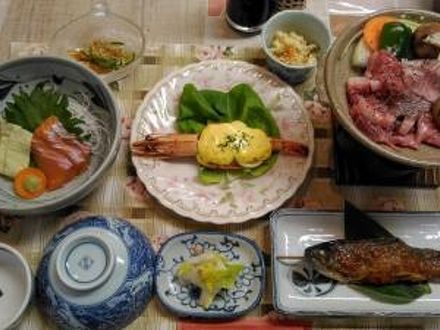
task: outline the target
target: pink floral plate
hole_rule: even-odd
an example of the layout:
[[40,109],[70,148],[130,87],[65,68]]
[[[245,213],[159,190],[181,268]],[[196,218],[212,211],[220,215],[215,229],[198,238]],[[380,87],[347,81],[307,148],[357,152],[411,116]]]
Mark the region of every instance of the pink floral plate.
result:
[[291,87],[263,68],[242,61],[214,60],[190,65],[170,75],[158,83],[146,97],[138,110],[132,126],[131,142],[142,139],[149,133],[175,133],[175,124],[181,92],[185,83],[193,83],[197,88],[227,91],[239,83],[246,83],[252,86],[272,113],[278,124],[283,138],[296,140],[308,144],[310,151],[308,158],[300,158],[280,155],[271,170],[262,176],[250,179],[233,178],[224,183],[213,185],[205,185],[199,182],[197,177],[198,167],[196,160],[162,160],[151,158],[133,157],[133,161],[140,179],[145,185],[149,193],[165,206],[181,215],[198,221],[219,224],[238,223],[262,216],[279,207],[295,193],[304,180],[312,162],[314,145],[312,124],[300,98]]

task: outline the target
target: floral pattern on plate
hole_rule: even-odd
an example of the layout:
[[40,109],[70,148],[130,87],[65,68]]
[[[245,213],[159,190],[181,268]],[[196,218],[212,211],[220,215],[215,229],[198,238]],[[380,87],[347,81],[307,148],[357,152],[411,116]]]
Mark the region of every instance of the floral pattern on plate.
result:
[[318,272],[309,264],[303,261],[301,261],[292,265],[292,282],[295,288],[302,294],[309,297],[314,297],[324,295],[328,293],[333,290],[336,284],[334,280],[328,278],[322,275]]
[[282,138],[298,140],[309,145],[310,153],[306,159],[280,155],[274,167],[263,176],[251,179],[233,179],[226,183],[206,186],[198,182],[197,177],[198,167],[195,160],[175,161],[132,157],[139,177],[149,192],[165,206],[181,215],[202,222],[210,222],[220,224],[241,222],[262,216],[282,205],[286,200],[294,194],[303,181],[311,164],[313,153],[313,128],[307,112],[304,108],[302,101],[292,88],[264,69],[246,62],[224,60],[206,61],[186,67],[172,74],[157,84],[147,96],[138,111],[132,126],[131,141],[142,140],[147,133],[175,133],[174,123],[178,114],[178,106],[183,86],[187,83],[193,83],[199,88],[206,88],[226,91],[240,83],[247,83],[257,92],[265,104],[271,109],[280,129]]
[[[226,318],[237,317],[246,313],[256,307],[260,301],[264,287],[265,269],[263,258],[259,249],[252,241],[239,235],[210,232],[195,232],[174,236],[164,243],[158,253],[155,282],[158,296],[162,304],[168,309],[179,316],[209,318]],[[237,279],[233,288],[229,290],[222,290],[216,297],[207,311],[197,302],[201,291],[196,287],[191,285],[181,285],[175,274],[179,265],[191,257],[201,254],[208,251],[216,251],[232,261],[242,263],[245,267]]]

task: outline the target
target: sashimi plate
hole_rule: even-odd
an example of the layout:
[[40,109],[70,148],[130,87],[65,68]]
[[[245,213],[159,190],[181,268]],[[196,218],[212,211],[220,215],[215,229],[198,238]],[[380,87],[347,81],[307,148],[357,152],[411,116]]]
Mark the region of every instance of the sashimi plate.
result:
[[[343,238],[344,234],[344,217],[343,213],[327,212],[306,212],[290,209],[284,209],[274,213],[271,218],[273,286],[273,301],[275,309],[282,313],[296,315],[362,316],[385,316],[432,317],[440,315],[438,304],[440,297],[440,282],[430,282],[431,293],[424,295],[413,301],[403,304],[395,304],[374,300],[351,287],[323,278],[319,274],[305,266],[300,259],[304,254],[304,250],[308,247],[326,241]],[[370,216],[391,233],[413,247],[438,249],[440,245],[440,213],[392,213],[371,213]],[[277,260],[277,256],[285,256],[298,257],[297,261],[288,266],[285,261]]]
[[264,175],[250,179],[234,178],[222,184],[204,185],[197,180],[198,166],[195,159],[186,161],[178,160],[173,161],[148,158],[132,157],[138,175],[150,194],[166,207],[181,215],[198,221],[220,224],[237,223],[260,217],[279,207],[295,193],[304,180],[311,165],[313,153],[313,127],[301,99],[291,87],[272,74],[260,67],[245,62],[221,60],[214,61],[206,61],[188,66],[172,74],[159,82],[147,96],[138,110],[132,126],[131,142],[141,140],[149,133],[176,133],[175,125],[180,97],[185,84],[192,83],[198,88],[225,91],[240,83],[247,83],[256,91],[266,106],[271,110],[280,130],[282,138],[296,140],[309,145],[309,157],[303,158],[279,155],[276,164]]
[[112,164],[119,150],[121,125],[120,120],[120,112],[108,87],[100,78],[76,62],[61,58],[45,56],[37,56],[18,59],[3,63],[0,67],[0,111],[2,118],[6,107],[13,99],[13,95],[23,91],[30,92],[39,83],[46,83],[68,98],[69,102],[68,110],[72,113],[74,118],[81,118],[84,122],[82,129],[91,136],[88,141],[92,149],[92,155],[86,170],[58,189],[46,192],[37,198],[29,200],[20,198],[14,193],[13,180],[0,176],[0,212],[18,215],[33,215],[53,212],[79,201],[92,191],[106,171]]

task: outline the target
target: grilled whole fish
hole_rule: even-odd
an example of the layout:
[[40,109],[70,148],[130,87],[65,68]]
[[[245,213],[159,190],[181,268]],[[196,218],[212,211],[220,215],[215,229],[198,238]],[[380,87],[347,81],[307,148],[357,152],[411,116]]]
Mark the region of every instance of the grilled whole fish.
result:
[[384,238],[382,239],[360,240],[353,241],[347,240],[336,240],[315,245],[306,249],[305,254],[306,261],[310,262],[317,271],[325,276],[343,283],[382,284],[390,284],[398,282],[410,282],[417,283],[440,277],[440,251],[429,249],[414,248],[395,238]]

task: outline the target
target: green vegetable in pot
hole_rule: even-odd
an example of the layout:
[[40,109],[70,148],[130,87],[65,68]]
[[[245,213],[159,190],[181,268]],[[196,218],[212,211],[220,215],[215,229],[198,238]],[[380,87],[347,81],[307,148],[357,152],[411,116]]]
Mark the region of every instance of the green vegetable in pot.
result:
[[381,34],[379,46],[380,46],[380,49],[384,49],[393,53],[399,58],[405,58],[409,59],[412,58],[412,33],[411,29],[404,24],[400,22],[389,22],[384,25]]

